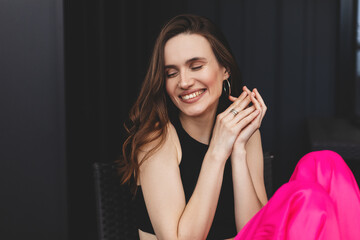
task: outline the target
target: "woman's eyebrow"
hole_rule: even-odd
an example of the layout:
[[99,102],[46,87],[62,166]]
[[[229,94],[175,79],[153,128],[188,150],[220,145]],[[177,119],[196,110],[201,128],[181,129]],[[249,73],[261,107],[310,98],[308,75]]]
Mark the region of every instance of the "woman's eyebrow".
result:
[[[187,64],[188,64],[194,61],[200,61],[198,60],[202,61],[206,61],[206,58],[202,57],[194,57],[190,59],[189,59],[184,63]],[[170,68],[176,68],[176,66],[174,65],[165,65],[165,69]]]
[[203,61],[205,61],[207,59],[203,57],[195,57],[193,58],[192,58],[186,61],[186,64],[190,64],[188,63],[195,61],[200,61],[198,60]]

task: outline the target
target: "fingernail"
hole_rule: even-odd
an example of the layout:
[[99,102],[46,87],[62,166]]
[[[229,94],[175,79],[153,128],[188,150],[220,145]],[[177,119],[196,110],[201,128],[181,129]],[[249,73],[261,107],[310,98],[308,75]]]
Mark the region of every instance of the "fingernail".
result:
[[255,94],[256,93],[252,92],[252,96],[255,96]]

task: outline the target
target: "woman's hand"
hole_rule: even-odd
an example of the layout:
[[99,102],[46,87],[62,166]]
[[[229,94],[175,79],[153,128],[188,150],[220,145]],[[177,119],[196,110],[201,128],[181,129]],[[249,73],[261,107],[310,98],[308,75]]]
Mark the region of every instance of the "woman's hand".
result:
[[[254,122],[258,115],[259,115],[260,111],[254,107],[248,107],[248,106],[252,100],[251,96],[249,96],[250,91],[245,91],[237,98],[233,97],[229,100],[233,99],[233,103],[223,112],[217,116],[212,136],[210,143],[209,150],[219,159],[226,161],[229,157],[233,150],[234,144],[236,140],[240,142],[242,138],[246,138],[244,130],[245,130],[248,125]],[[244,132],[243,134],[240,133]]]
[[[267,108],[261,96],[256,88],[254,88],[252,92],[245,86],[244,85],[243,90],[243,91],[247,93],[253,105],[247,108],[247,109],[251,109],[251,111],[259,111],[259,113],[248,125],[244,127],[238,136],[234,144],[233,153],[241,152],[245,151],[245,146],[247,142],[253,134],[254,132],[260,128],[261,124],[266,112]],[[228,98],[232,101],[236,102],[238,100],[237,99],[231,96]]]

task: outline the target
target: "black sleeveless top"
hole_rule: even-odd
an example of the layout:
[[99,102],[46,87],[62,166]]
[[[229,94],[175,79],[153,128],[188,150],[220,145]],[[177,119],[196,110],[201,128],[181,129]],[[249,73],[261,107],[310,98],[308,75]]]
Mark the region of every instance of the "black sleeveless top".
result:
[[[182,152],[182,158],[179,166],[181,175],[181,178],[185,194],[186,202],[188,202],[195,188],[203,160],[209,146],[199,142],[191,137],[183,128],[178,118],[176,121],[172,122],[177,132],[180,141]],[[224,174],[222,186],[216,211],[212,225],[207,238],[211,240],[214,239],[216,240],[230,238],[236,236],[237,232],[236,230],[234,210],[234,202],[232,178],[231,163],[229,158],[225,166]],[[141,187],[140,185],[135,198],[136,204],[138,228],[143,231],[154,234],[154,231],[150,221],[144,200]]]

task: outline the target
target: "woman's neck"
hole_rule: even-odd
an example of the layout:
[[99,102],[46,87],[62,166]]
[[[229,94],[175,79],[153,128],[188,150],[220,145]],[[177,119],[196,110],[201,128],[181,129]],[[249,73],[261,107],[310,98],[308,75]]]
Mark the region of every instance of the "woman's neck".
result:
[[200,142],[207,145],[209,144],[212,131],[214,124],[215,117],[216,113],[217,112],[213,111],[197,117],[191,117],[180,113],[179,116],[180,121],[184,129],[191,137]]

